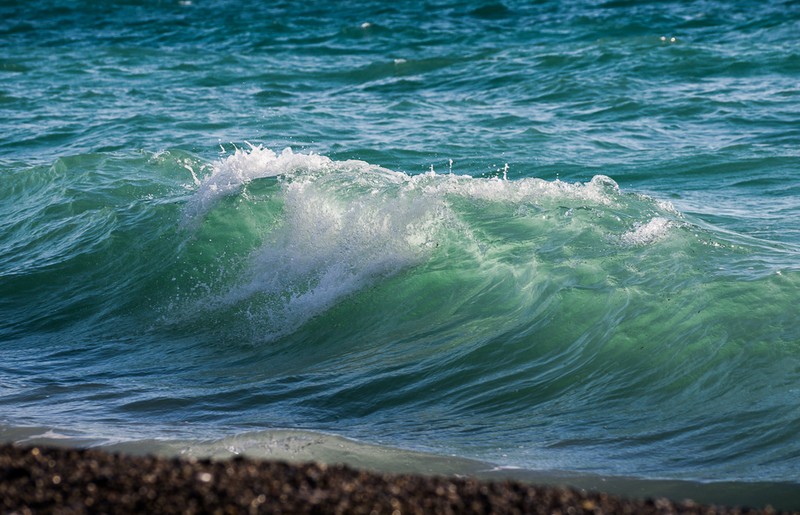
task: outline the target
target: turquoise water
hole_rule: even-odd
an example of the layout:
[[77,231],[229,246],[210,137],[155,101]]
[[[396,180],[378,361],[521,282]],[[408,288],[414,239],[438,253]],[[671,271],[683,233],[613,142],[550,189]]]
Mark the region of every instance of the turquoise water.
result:
[[126,446],[145,452],[269,452],[279,447],[300,459],[361,460],[388,454],[386,469],[407,470],[409,462],[440,459],[451,472],[473,472],[477,462],[495,470],[697,484],[769,485],[789,502],[800,489],[800,141],[800,7],[797,3],[657,2],[395,2],[242,4],[220,0],[181,2],[33,2],[0,6],[0,437],[7,441],[64,440],[67,444]]

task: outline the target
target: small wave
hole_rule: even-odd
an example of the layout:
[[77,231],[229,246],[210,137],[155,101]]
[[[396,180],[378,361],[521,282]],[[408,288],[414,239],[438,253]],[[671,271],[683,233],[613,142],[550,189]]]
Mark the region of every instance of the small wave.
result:
[[[224,313],[223,317],[245,318],[256,338],[270,340],[286,334],[337,304],[340,300],[408,269],[448,256],[452,263],[473,261],[488,270],[512,266],[514,277],[530,277],[541,247],[555,259],[554,249],[569,249],[581,234],[592,235],[579,251],[585,258],[614,251],[609,242],[617,241],[627,245],[650,245],[665,236],[675,215],[652,198],[623,194],[615,180],[599,174],[584,184],[529,178],[513,180],[497,177],[484,178],[431,171],[413,176],[355,160],[337,161],[315,154],[298,154],[288,148],[279,153],[252,144],[248,149],[239,149],[211,166],[211,173],[202,180],[185,207],[183,225],[201,232],[203,225],[226,224],[223,230],[208,229],[210,235],[237,229],[234,219],[245,225],[238,203],[219,203],[225,197],[237,197],[245,205],[269,204],[271,223],[267,224],[241,273],[200,301],[200,311]],[[273,179],[265,198],[247,191],[259,191],[257,180]],[[219,210],[213,221],[205,219]]]

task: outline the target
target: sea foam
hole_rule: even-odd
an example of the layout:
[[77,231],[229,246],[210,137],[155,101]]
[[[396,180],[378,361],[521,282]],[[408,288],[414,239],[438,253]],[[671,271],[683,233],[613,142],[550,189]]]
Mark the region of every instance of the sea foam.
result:
[[[215,310],[222,306],[235,307],[245,311],[248,318],[267,320],[265,338],[270,338],[288,331],[331,306],[339,299],[374,282],[377,278],[390,276],[423,260],[435,245],[434,238],[440,219],[447,216],[445,205],[431,197],[404,194],[414,189],[406,175],[379,168],[362,161],[335,162],[325,157],[312,154],[296,154],[289,148],[278,154],[255,145],[248,150],[239,150],[215,165],[213,171],[201,184],[187,206],[185,223],[197,225],[221,197],[237,194],[247,184],[256,179],[278,177],[281,182],[282,218],[279,226],[266,237],[263,243],[251,256],[247,270],[236,284],[210,301]],[[401,184],[405,184],[405,192],[393,191]]]
[[[452,248],[461,258],[480,262],[490,260],[485,270],[493,270],[516,255],[535,261],[536,243],[556,248],[585,231],[606,234],[606,239],[630,246],[654,244],[668,232],[673,223],[661,216],[651,216],[650,211],[672,216],[652,200],[633,195],[626,197],[614,180],[601,174],[582,184],[531,178],[512,180],[503,177],[482,178],[432,171],[412,176],[356,160],[337,161],[315,154],[298,154],[288,148],[279,153],[252,144],[249,149],[241,149],[213,164],[211,173],[201,181],[184,211],[184,225],[197,228],[223,197],[243,194],[243,202],[259,202],[243,193],[247,185],[259,179],[275,178],[279,220],[263,236],[263,242],[250,254],[244,273],[221,291],[203,300],[206,310],[232,310],[258,322],[259,338],[271,339],[288,332],[335,305],[339,300],[402,271],[426,262],[440,248]],[[514,258],[517,277],[531,276],[533,262]],[[588,213],[565,225],[577,211]],[[510,236],[521,227],[528,227],[525,233]],[[500,240],[492,233],[500,227]]]

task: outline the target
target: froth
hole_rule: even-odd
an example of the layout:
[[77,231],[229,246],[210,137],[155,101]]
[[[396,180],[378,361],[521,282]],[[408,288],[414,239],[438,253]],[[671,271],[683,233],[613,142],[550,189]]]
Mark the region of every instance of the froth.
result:
[[643,224],[636,224],[635,227],[621,236],[621,241],[628,245],[644,245],[652,243],[664,237],[673,225],[673,222],[661,217],[656,217]]
[[184,223],[201,219],[214,205],[222,197],[239,193],[243,186],[256,179],[268,177],[296,177],[312,172],[323,173],[345,169],[363,173],[353,175],[348,178],[358,185],[373,185],[387,182],[404,185],[405,190],[421,190],[428,195],[438,197],[449,194],[477,199],[516,202],[552,198],[584,201],[604,205],[612,204],[619,193],[619,187],[613,179],[603,175],[594,176],[588,183],[569,183],[558,180],[551,181],[535,178],[526,178],[513,181],[497,178],[475,178],[467,175],[439,174],[433,171],[414,176],[392,171],[360,161],[335,162],[324,156],[313,154],[295,154],[290,147],[278,154],[262,146],[249,145],[248,149],[236,149],[234,153],[213,165],[211,174],[201,181],[197,190],[188,203],[185,212]]
[[263,244],[250,256],[247,270],[236,284],[211,301],[211,309],[226,307],[246,315],[261,334],[256,336],[268,340],[292,330],[310,318],[328,309],[340,299],[375,282],[421,262],[436,245],[436,233],[448,212],[441,199],[423,194],[412,186],[408,176],[357,161],[334,162],[322,156],[294,154],[290,149],[276,155],[258,147],[246,152],[239,152],[221,162],[198,190],[192,215],[197,218],[222,196],[236,194],[246,182],[263,177],[280,176],[281,214],[279,224],[266,236]]
[[252,257],[249,277],[226,296],[225,302],[237,304],[245,301],[256,309],[250,313],[268,322],[268,332],[287,332],[306,320],[329,308],[338,300],[368,285],[379,278],[392,275],[423,260],[434,244],[433,235],[441,212],[434,203],[410,198],[383,199],[369,193],[345,201],[330,192],[325,181],[300,180],[289,183],[285,188],[284,223]]
[[409,179],[412,186],[423,187],[427,193],[437,195],[447,194],[481,200],[508,202],[512,203],[529,202],[538,202],[550,200],[568,200],[586,202],[601,205],[611,205],[619,192],[619,187],[613,179],[602,175],[594,176],[588,183],[569,183],[558,180],[548,181],[537,178],[525,178],[512,181],[499,178],[476,178],[465,175],[439,174],[429,172]]
[[[186,209],[187,219],[200,222],[222,196],[240,194],[244,185],[258,178],[281,177],[274,195],[280,195],[278,223],[271,226],[262,243],[249,257],[245,272],[223,292],[214,296],[207,308],[246,315],[258,337],[269,340],[293,330],[351,294],[426,261],[442,243],[472,254],[466,247],[487,236],[470,224],[481,224],[484,217],[515,216],[517,205],[537,205],[528,217],[557,216],[566,208],[585,208],[595,213],[613,212],[626,202],[615,181],[605,176],[596,176],[586,184],[528,178],[511,181],[504,178],[476,178],[464,175],[428,173],[413,176],[381,168],[362,161],[333,161],[323,156],[296,154],[289,148],[278,154],[259,146],[238,151],[214,165],[212,173],[202,181]],[[672,225],[666,218],[650,216],[649,221],[635,221],[612,239],[627,245],[651,244],[663,236]],[[552,239],[559,240],[560,225],[540,221],[528,225],[532,230],[552,232]],[[504,206],[500,211],[483,212],[486,201]],[[506,245],[501,242],[487,240],[480,245]],[[600,224],[595,217],[579,223]],[[603,227],[619,227],[621,220]],[[649,202],[648,209],[658,208],[655,202]]]
[[275,177],[302,170],[319,170],[331,165],[331,160],[325,157],[313,154],[296,154],[288,147],[279,154],[261,146],[249,145],[249,149],[236,149],[234,153],[213,165],[211,174],[202,181],[187,206],[184,218],[184,225],[199,221],[221,197],[238,193],[244,185],[256,179],[270,177]]

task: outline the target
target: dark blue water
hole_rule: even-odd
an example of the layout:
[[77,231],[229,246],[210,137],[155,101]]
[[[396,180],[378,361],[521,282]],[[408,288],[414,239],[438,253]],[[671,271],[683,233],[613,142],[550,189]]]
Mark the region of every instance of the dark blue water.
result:
[[[195,0],[179,2],[31,2],[0,5],[0,435],[5,441],[103,445],[143,452],[258,455],[355,463],[389,469],[473,473],[494,468],[529,477],[605,478],[633,496],[644,483],[656,494],[695,495],[696,485],[722,489],[712,500],[791,506],[800,486],[800,107],[800,7],[797,3],[657,2],[292,2],[261,4]],[[735,491],[769,492],[761,496],[735,498]]]

